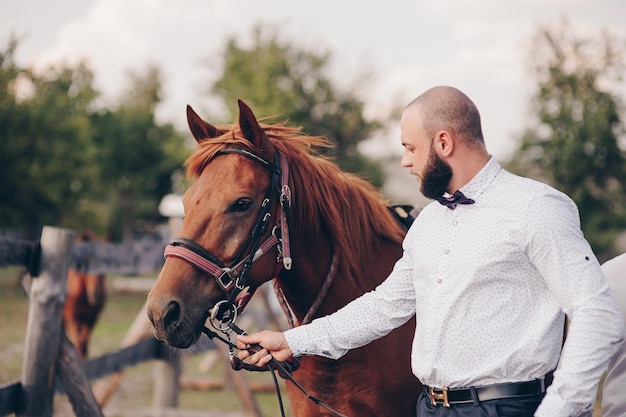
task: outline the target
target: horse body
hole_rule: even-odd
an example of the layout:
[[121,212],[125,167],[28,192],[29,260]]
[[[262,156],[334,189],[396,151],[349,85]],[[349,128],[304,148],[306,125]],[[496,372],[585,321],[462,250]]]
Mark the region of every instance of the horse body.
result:
[[[349,416],[383,416],[394,415],[403,416],[414,415],[417,396],[421,390],[419,382],[411,372],[410,361],[411,344],[416,321],[410,320],[407,324],[393,331],[388,335],[361,348],[353,349],[338,361],[316,356],[303,356],[300,361],[300,369],[294,374],[299,383],[315,396]],[[316,248],[309,242],[320,242],[310,237],[315,233],[307,234],[305,230],[304,236],[292,236],[294,260],[299,260],[297,268],[295,261],[293,270],[279,275],[278,282],[299,322],[301,322],[318,293],[330,266],[332,254],[328,245],[320,245]],[[367,291],[372,290],[386,278],[402,253],[401,248],[396,242],[380,239],[372,249],[370,257],[361,266],[359,279],[353,280],[347,278],[344,271],[339,271],[329,291],[317,312],[316,317],[322,317],[332,313]],[[294,385],[286,384],[293,411],[296,416],[316,416],[325,415],[318,405],[308,400]],[[302,283],[316,283],[310,287],[304,287]],[[345,211],[350,214],[350,204],[346,204]],[[306,219],[294,219],[294,223],[301,221],[306,223]]]
[[[416,400],[421,388],[418,381],[411,373],[410,360],[410,347],[416,322],[412,320],[383,338],[375,341],[364,347],[352,350],[337,361],[316,356],[305,356],[301,358],[300,369],[294,374],[299,383],[315,396],[322,399],[328,404],[349,416],[382,416],[392,415],[405,416],[414,415]],[[363,293],[375,288],[373,281],[367,286],[360,286],[348,283],[338,275],[316,316],[321,317],[335,311]],[[398,247],[386,249],[380,248],[372,258],[372,263],[363,267],[372,275],[384,279],[391,270],[395,256],[399,257]],[[314,416],[325,415],[319,406],[305,398],[302,393],[291,384],[287,384],[287,388],[295,416]],[[326,272],[313,276],[296,272],[292,274],[285,274],[279,278],[281,289],[295,287],[301,277],[320,280]],[[306,311],[301,307],[308,308],[315,296],[316,290],[307,296],[299,296],[297,300],[304,300],[300,309],[295,308],[295,314],[301,322]],[[289,301],[297,298],[287,295]],[[299,304],[294,301],[290,301],[290,305]]]
[[[275,277],[298,323],[302,323],[318,296],[336,258],[336,270],[332,283],[312,316],[319,317],[330,314],[365,292],[372,290],[385,279],[402,253],[401,244],[405,232],[391,215],[384,201],[371,185],[353,175],[342,172],[332,162],[311,153],[311,146],[323,146],[327,143],[321,138],[301,136],[299,130],[281,125],[261,126],[247,106],[241,101],[239,123],[228,127],[215,127],[203,121],[188,107],[189,125],[200,146],[187,162],[188,173],[197,179],[184,196],[185,216],[181,236],[200,245],[206,253],[226,270],[251,251],[250,260],[257,247],[250,235],[263,211],[264,199],[269,201],[271,218],[279,218],[281,202],[271,194],[273,169],[239,152],[228,152],[224,150],[243,148],[252,151],[259,159],[274,161],[280,154],[288,161],[289,183],[292,194],[287,210],[289,228],[280,223],[263,231],[263,239],[278,230],[279,242],[256,260],[249,270],[246,284],[253,290],[265,282]],[[385,337],[348,353],[337,361],[313,356],[302,357],[300,369],[293,375],[304,388],[330,406],[349,416],[370,415],[412,415],[422,385],[411,373],[410,359],[411,345],[415,322],[411,321]],[[147,312],[155,327],[155,336],[174,346],[186,347],[198,340],[209,310],[229,296],[213,276],[177,256],[167,258],[155,285],[148,296]],[[331,415],[303,395],[291,383],[286,384],[294,414],[301,417]],[[284,255],[280,245],[288,237],[293,266],[283,265]]]
[[[93,329],[106,302],[106,282],[104,274],[89,274],[89,249],[86,245],[87,250],[77,255],[73,267],[68,269],[67,280],[67,293],[62,315],[64,327],[69,338],[76,348],[79,357],[84,360],[87,356],[89,340]],[[92,240],[92,235],[88,232],[82,232],[78,240],[80,245]]]

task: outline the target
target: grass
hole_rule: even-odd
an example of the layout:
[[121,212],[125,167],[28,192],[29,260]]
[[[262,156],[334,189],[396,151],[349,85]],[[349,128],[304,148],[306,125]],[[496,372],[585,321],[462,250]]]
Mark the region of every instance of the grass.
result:
[[[19,282],[19,270],[15,268],[0,268],[0,326],[2,330],[0,341],[0,384],[18,381],[21,375],[22,359],[28,312],[28,304]],[[107,303],[95,328],[91,338],[89,356],[94,357],[118,350],[120,342],[145,302],[146,294],[120,294],[113,291],[110,284],[113,277],[107,277],[109,290]],[[104,410],[106,417],[131,413],[135,410],[145,410],[152,408],[152,381],[159,376],[154,374],[154,362],[147,362],[128,369],[120,387]],[[222,390],[210,391],[181,390],[178,402],[178,408],[202,411],[242,411],[241,403],[234,390],[227,388]],[[225,360],[218,360],[210,372],[204,373],[198,370],[198,366],[202,359],[201,354],[190,354],[183,357],[183,375],[193,377],[203,377],[217,379],[226,377]],[[264,416],[280,415],[276,394],[256,393],[255,397]],[[65,396],[55,399],[55,414],[74,415],[67,406]],[[272,382],[271,375],[264,373],[246,373],[247,380]],[[291,417],[287,398],[283,395],[287,411]]]
[[18,380],[21,374],[21,370],[24,341],[28,312],[28,304],[20,285],[19,286],[18,272],[18,268],[8,268],[4,269],[0,269],[0,326],[2,329],[2,336],[0,339],[0,384],[11,382]]

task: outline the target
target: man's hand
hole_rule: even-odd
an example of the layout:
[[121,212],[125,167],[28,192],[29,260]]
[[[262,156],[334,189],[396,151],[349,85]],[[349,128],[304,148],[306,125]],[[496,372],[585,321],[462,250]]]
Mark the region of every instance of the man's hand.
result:
[[[280,362],[284,362],[292,357],[292,353],[282,332],[266,331],[244,336],[237,336],[238,341],[237,346],[241,350],[238,355],[239,359],[243,360],[247,359],[250,364],[256,365],[262,367],[271,361],[272,357]],[[245,350],[256,344],[260,345],[263,349],[256,351],[252,348],[253,354]]]

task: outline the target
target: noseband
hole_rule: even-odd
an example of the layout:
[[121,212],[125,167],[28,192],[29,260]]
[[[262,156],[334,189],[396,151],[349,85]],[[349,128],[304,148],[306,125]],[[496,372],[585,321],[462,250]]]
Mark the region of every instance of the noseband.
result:
[[[215,155],[226,154],[237,154],[247,157],[271,171],[271,183],[262,204],[255,224],[248,239],[247,244],[242,246],[242,251],[233,261],[232,266],[228,267],[208,250],[193,240],[185,238],[174,239],[165,249],[165,258],[172,257],[182,259],[215,279],[220,288],[226,293],[227,299],[216,304],[211,314],[212,324],[215,319],[227,325],[234,321],[238,311],[244,308],[252,294],[245,296],[239,297],[247,288],[247,276],[253,263],[274,247],[278,249],[277,265],[274,276],[282,269],[291,270],[292,260],[290,255],[287,212],[291,205],[291,190],[288,184],[288,162],[284,155],[276,150],[273,163],[269,161],[260,155],[248,149],[236,147],[231,147],[220,151]],[[270,224],[272,201],[277,192],[280,192],[279,199],[280,210],[276,223],[267,239],[261,243],[261,239],[266,233]],[[251,249],[248,255],[244,257],[243,252],[248,245]]]

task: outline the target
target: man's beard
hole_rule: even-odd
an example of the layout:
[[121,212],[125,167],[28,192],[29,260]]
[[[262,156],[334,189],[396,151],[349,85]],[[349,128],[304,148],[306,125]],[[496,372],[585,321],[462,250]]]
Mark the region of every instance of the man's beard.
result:
[[431,146],[429,152],[429,158],[425,169],[422,176],[420,191],[426,198],[435,199],[442,196],[446,191],[452,177],[452,170],[449,164],[438,156],[431,143]]

